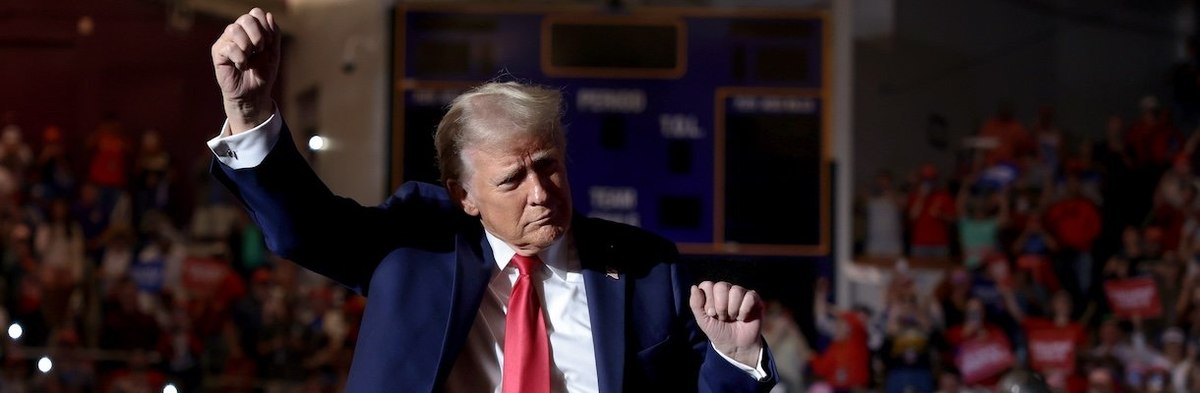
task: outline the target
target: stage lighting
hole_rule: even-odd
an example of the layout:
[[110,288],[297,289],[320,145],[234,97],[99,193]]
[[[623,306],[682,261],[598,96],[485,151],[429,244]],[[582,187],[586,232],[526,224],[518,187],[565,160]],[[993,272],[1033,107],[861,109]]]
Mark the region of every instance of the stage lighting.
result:
[[308,139],[308,146],[310,150],[315,151],[321,151],[327,147],[327,140],[323,137],[318,135],[314,135]]
[[20,338],[23,334],[23,328],[17,323],[12,323],[8,328],[8,334],[11,339],[16,340]]
[[47,357],[42,357],[37,364],[38,369],[43,373],[47,373],[51,371],[53,367],[52,361]]

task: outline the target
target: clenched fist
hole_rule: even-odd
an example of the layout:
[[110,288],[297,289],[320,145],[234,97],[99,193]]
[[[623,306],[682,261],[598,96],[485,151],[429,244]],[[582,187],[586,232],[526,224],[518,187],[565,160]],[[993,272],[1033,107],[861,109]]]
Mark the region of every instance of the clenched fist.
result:
[[691,287],[690,306],[700,328],[708,337],[715,348],[723,354],[747,366],[754,367],[758,364],[762,345],[761,339],[763,302],[755,291],[725,282],[716,282],[705,281],[696,286]]
[[221,89],[225,111],[233,134],[248,130],[264,122],[274,111],[271,95],[280,61],[280,51],[281,33],[273,15],[255,7],[228,26],[212,47],[212,55],[216,78]]

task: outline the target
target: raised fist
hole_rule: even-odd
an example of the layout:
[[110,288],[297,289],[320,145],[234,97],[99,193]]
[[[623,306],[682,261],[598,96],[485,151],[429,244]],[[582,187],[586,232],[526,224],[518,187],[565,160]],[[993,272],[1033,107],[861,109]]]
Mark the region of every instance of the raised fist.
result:
[[231,130],[235,134],[250,129],[264,122],[274,111],[271,95],[280,61],[280,50],[281,34],[273,15],[255,7],[226,28],[223,33],[212,46],[212,56],[216,79],[221,89],[224,106]]

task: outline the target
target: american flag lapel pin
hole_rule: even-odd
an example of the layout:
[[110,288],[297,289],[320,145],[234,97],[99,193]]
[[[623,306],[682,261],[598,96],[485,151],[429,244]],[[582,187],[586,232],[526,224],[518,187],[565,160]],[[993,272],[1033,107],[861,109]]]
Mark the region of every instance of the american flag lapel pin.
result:
[[606,268],[606,274],[608,278],[615,280],[619,280],[619,272],[614,268],[610,266]]

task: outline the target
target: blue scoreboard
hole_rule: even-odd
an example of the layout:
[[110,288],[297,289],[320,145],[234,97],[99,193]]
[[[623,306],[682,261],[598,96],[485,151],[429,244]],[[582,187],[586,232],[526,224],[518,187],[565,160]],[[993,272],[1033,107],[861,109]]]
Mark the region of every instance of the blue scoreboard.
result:
[[575,208],[584,214],[640,226],[674,240],[684,254],[821,256],[830,253],[830,168],[828,153],[829,26],[824,12],[675,8],[636,8],[617,11],[595,7],[531,7],[405,4],[396,10],[391,185],[408,180],[437,181],[432,134],[449,101],[470,87],[494,79],[516,79],[562,88],[567,109],[568,165]]

